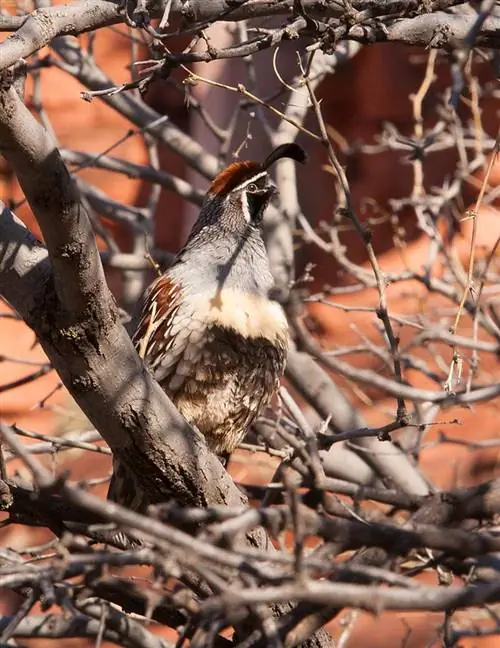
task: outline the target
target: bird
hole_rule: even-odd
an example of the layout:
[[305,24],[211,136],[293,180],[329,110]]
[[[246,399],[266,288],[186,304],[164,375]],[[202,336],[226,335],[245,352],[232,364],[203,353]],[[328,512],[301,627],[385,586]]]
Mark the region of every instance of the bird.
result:
[[[186,242],[166,272],[152,282],[145,294],[136,329],[132,339],[139,354],[157,381],[189,424],[203,435],[209,448],[226,464],[231,453],[243,439],[248,428],[272,397],[284,372],[290,336],[286,316],[280,304],[269,296],[274,285],[263,237],[263,215],[277,190],[269,169],[282,158],[289,158],[303,164],[306,160],[305,151],[294,142],[277,146],[261,163],[252,160],[233,162],[216,175],[209,187],[196,220]],[[123,467],[116,460],[108,498],[122,503],[128,490],[128,508],[140,508],[141,498]]]

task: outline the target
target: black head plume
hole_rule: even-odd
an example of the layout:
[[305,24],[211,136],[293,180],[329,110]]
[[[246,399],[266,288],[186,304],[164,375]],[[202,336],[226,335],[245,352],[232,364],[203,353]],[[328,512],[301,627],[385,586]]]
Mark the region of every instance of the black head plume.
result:
[[284,158],[289,158],[303,164],[307,161],[307,156],[304,150],[297,143],[287,143],[279,146],[270,153],[261,165],[262,170],[266,170],[278,160]]

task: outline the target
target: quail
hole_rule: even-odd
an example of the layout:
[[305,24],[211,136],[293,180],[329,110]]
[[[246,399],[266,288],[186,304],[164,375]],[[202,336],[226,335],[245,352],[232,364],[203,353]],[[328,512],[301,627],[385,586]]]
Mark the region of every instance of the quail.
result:
[[[226,458],[242,440],[249,426],[272,396],[284,371],[289,339],[287,320],[281,306],[269,296],[273,282],[262,234],[263,215],[276,189],[268,170],[278,160],[285,157],[303,163],[306,157],[301,147],[291,143],[279,146],[261,163],[250,161],[235,162],[220,172],[211,183],[196,221],[186,243],[167,271],[153,282],[146,292],[136,331],[133,340],[138,351],[158,382],[187,421],[203,434],[209,447],[222,458]],[[116,461],[109,497],[124,502],[118,491],[129,491],[127,506],[139,509],[139,497],[131,495],[123,469]]]

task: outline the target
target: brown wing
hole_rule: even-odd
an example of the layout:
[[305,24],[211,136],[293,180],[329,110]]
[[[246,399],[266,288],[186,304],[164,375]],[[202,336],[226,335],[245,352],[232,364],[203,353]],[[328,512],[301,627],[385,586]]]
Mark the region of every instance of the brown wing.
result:
[[[153,371],[157,380],[167,375],[168,371],[158,372],[164,376],[157,375],[158,368],[163,365],[165,370],[175,364],[175,359],[183,352],[182,339],[175,337],[176,320],[182,300],[182,292],[180,286],[172,281],[167,273],[153,282],[147,292],[138,326],[133,337],[133,341],[139,354]],[[172,363],[167,362],[172,358]]]
[[133,339],[139,354],[152,370],[155,378],[171,396],[182,385],[186,376],[190,374],[201,353],[204,328],[203,321],[195,311],[195,304],[186,297],[180,284],[167,273],[153,283],[147,293],[141,318]]

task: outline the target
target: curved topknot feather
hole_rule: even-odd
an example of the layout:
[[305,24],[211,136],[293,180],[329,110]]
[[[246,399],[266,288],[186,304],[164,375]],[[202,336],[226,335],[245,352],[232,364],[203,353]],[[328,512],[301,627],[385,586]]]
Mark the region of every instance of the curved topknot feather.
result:
[[279,146],[270,153],[261,166],[262,170],[266,170],[279,159],[288,158],[292,159],[302,164],[306,163],[307,156],[302,147],[295,143],[286,143]]

